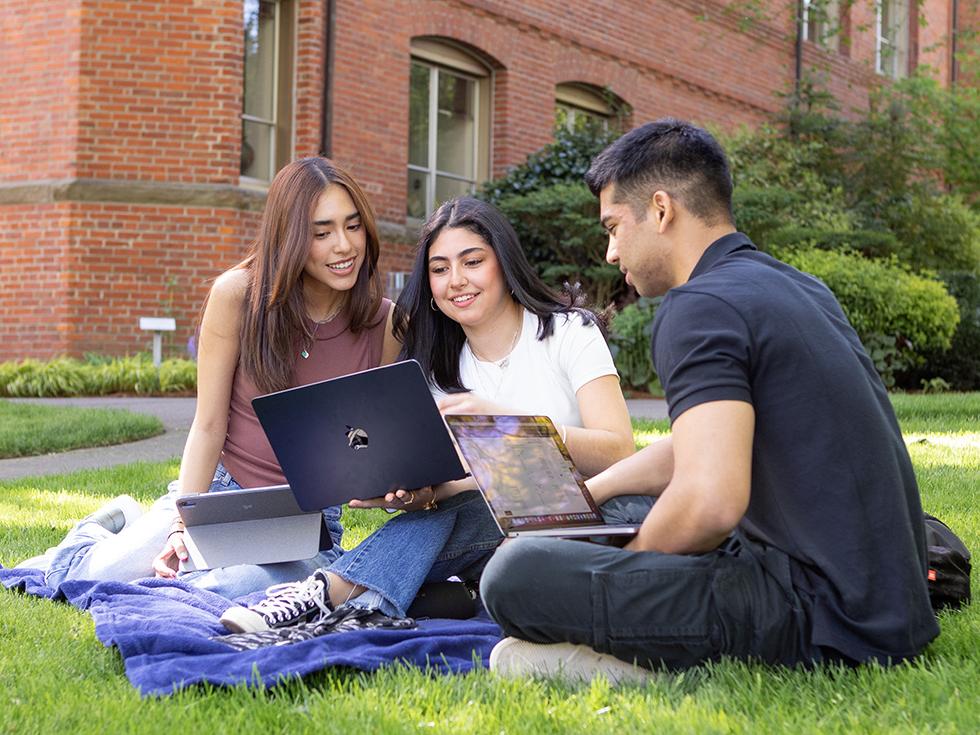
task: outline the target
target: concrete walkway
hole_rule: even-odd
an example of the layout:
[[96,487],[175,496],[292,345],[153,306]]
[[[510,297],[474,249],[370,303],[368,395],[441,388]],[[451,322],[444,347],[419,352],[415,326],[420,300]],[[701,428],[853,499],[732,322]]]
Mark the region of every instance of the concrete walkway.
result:
[[[0,480],[15,479],[23,477],[65,473],[83,469],[101,468],[140,461],[157,462],[179,457],[182,453],[196,405],[196,398],[183,398],[93,397],[85,398],[7,399],[13,401],[49,405],[118,408],[156,416],[164,423],[165,433],[157,437],[115,446],[75,450],[67,452],[40,456],[0,460]],[[626,401],[632,417],[639,418],[658,419],[667,417],[666,404],[661,400],[643,400],[634,399]]]

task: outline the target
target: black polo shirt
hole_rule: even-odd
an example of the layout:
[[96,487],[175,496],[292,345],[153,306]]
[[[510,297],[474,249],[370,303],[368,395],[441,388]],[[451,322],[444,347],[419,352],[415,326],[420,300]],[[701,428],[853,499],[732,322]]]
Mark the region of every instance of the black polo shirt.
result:
[[695,405],[718,400],[740,400],[752,404],[755,414],[751,498],[740,527],[748,534],[784,551],[791,557],[794,584],[809,609],[813,644],[828,647],[856,661],[898,659],[918,654],[938,633],[925,585],[926,555],[920,498],[910,459],[887,394],[871,362],[832,293],[820,281],[758,251],[744,234],[734,233],[716,240],[705,252],[686,283],[669,291],[657,313],[653,330],[653,359],[664,388],[672,421]]

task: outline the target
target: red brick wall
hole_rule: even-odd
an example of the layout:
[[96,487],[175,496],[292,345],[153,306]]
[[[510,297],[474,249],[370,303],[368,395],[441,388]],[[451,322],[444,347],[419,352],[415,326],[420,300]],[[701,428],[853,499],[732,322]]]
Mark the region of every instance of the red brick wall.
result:
[[0,321],[0,361],[28,356],[52,356],[65,352],[64,330],[68,314],[67,292],[68,288],[69,232],[71,224],[70,205],[65,204],[11,205],[0,207]]
[[170,0],[161,3],[156,0],[86,0],[82,3],[79,108],[78,175],[85,178],[153,180],[157,181],[237,184],[239,168],[242,56],[242,4],[237,0]]
[[4,0],[0,6],[0,182],[63,178],[74,175],[76,151],[79,48],[80,0],[52,0],[42,3],[32,0]]
[[175,316],[179,330],[173,335],[174,346],[181,352],[193,330],[199,308],[214,277],[241,259],[243,244],[258,225],[257,216],[230,210],[170,206],[156,207],[120,204],[74,203],[71,209],[71,265],[67,293],[71,307],[65,329],[70,353],[90,351],[132,352],[147,348],[150,337],[137,328],[140,316]]
[[72,202],[68,203],[0,207],[0,314],[0,361],[28,356],[46,358],[64,354],[79,355],[88,351],[122,354],[148,349],[151,337],[137,328],[140,316],[174,316],[179,329],[171,339],[175,354],[180,354],[193,331],[199,307],[214,276],[240,260],[244,244],[258,226],[258,215],[205,208]]
[[[609,89],[633,107],[633,123],[669,114],[726,127],[762,122],[785,104],[775,93],[791,91],[794,71],[794,1],[774,0],[767,18],[744,21],[722,0],[527,0],[353,0],[335,3],[331,154],[363,183],[385,227],[382,270],[408,270],[412,255],[411,234],[397,234],[405,222],[409,57],[413,36],[443,36],[470,47],[493,68],[492,173],[497,176],[551,139],[556,84],[580,81]],[[239,179],[242,49],[240,0],[47,0],[0,0],[0,187],[77,178],[236,187]],[[230,208],[80,201],[50,203],[40,196],[35,204],[0,203],[0,359],[87,351],[124,352],[145,349],[149,339],[137,330],[138,316],[173,313],[180,327],[172,343],[185,344],[210,279],[240,258],[257,225],[258,214]],[[321,148],[326,0],[297,0],[294,155],[313,155]],[[861,0],[848,9],[845,53],[829,53],[810,43],[804,49],[806,69],[826,81],[847,112],[866,105],[868,88],[882,81],[873,73],[874,33],[872,2]],[[916,34],[920,61],[937,66],[941,80],[948,79],[949,60],[943,42],[951,24],[948,0],[925,0]],[[961,20],[977,22],[975,9]]]

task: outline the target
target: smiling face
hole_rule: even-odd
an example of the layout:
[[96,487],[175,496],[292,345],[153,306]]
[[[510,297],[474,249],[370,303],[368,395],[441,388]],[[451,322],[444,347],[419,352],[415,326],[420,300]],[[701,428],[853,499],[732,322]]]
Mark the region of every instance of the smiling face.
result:
[[318,199],[313,216],[313,241],[304,271],[307,282],[314,287],[325,286],[336,291],[348,291],[355,285],[365,254],[366,236],[360,215],[350,195],[343,186],[332,184],[325,189]]
[[629,203],[613,201],[615,192],[613,183],[600,190],[600,218],[609,238],[606,256],[608,262],[619,267],[626,277],[626,281],[642,296],[660,296],[674,286],[670,264],[670,245],[660,226],[662,214],[653,200],[644,219],[639,221]]
[[466,327],[490,323],[504,312],[511,303],[502,269],[493,249],[483,238],[470,230],[459,228],[447,228],[440,233],[429,248],[428,259],[429,284],[437,308],[450,318]]

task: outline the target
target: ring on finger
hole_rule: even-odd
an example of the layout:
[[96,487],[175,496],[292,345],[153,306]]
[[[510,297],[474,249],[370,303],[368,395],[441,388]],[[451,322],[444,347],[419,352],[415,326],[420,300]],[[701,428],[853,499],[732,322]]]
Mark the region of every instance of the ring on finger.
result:
[[410,499],[406,501],[406,500],[403,499],[403,503],[406,505],[413,504],[415,501],[415,492],[413,491],[409,491]]

